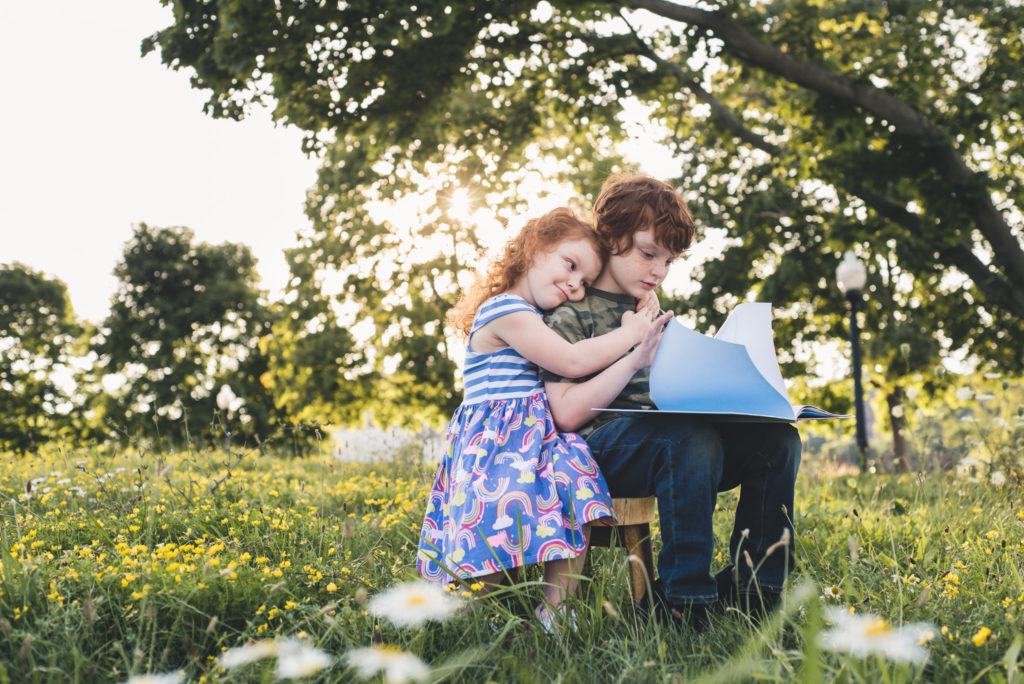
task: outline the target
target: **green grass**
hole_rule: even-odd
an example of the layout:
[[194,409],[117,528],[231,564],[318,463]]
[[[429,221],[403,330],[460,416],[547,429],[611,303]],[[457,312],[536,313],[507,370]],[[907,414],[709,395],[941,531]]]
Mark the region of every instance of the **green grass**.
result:
[[[526,572],[523,584],[475,604],[445,622],[401,631],[367,614],[365,598],[414,576],[415,541],[433,468],[404,464],[374,465],[337,463],[328,457],[277,458],[252,452],[150,453],[60,450],[26,457],[0,456],[0,682],[123,681],[133,674],[184,670],[190,681],[268,681],[274,678],[272,660],[225,672],[213,665],[222,650],[264,638],[299,636],[333,655],[380,642],[408,651],[429,663],[436,681],[790,681],[1022,681],[1020,657],[1024,609],[1024,498],[1019,488],[967,481],[953,476],[827,476],[806,467],[798,482],[796,519],[798,566],[783,609],[757,628],[735,610],[715,613],[708,633],[698,636],[639,623],[629,602],[624,552],[597,548],[592,555],[592,574],[575,604],[580,630],[561,639],[546,638],[530,615],[540,595],[537,572]],[[862,660],[821,650],[816,640],[828,605],[882,616],[895,625],[926,620],[937,626],[927,665],[895,664],[873,656]],[[725,548],[737,492],[722,494],[715,523],[721,548]],[[355,674],[341,662],[310,681],[349,680]],[[992,634],[974,642],[982,627]]]

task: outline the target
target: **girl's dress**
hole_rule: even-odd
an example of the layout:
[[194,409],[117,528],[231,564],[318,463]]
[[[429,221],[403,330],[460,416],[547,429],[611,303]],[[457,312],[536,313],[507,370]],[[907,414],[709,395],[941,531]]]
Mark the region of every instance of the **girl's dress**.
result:
[[[545,561],[573,558],[586,548],[581,526],[595,520],[610,523],[614,520],[608,487],[584,440],[574,433],[557,433],[543,387],[534,365],[509,347],[492,353],[474,353],[467,344],[464,373],[465,394],[447,429],[445,450],[430,494],[420,538],[417,568],[428,581],[451,581],[454,576],[469,578]],[[525,310],[542,316],[541,312],[517,295],[505,294],[488,299],[478,309],[470,334],[500,316]]]

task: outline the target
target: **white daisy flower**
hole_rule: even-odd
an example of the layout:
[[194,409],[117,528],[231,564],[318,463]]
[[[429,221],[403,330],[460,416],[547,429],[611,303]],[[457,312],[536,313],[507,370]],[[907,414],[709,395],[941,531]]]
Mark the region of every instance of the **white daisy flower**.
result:
[[277,643],[277,665],[275,674],[278,679],[291,679],[309,676],[331,665],[333,659],[331,655],[314,647],[306,642],[295,639],[286,639]]
[[277,655],[277,643],[272,640],[267,639],[230,649],[221,654],[218,660],[218,666],[227,669],[231,669]]
[[861,658],[871,654],[878,654],[897,662],[904,661],[922,664],[928,659],[929,654],[923,644],[935,635],[935,627],[928,623],[917,623],[895,627],[880,617],[868,614],[852,615],[842,608],[830,608],[825,616],[834,627],[819,634],[819,643],[825,648],[839,652],[845,652]]
[[368,610],[372,615],[385,618],[398,627],[417,626],[429,620],[441,621],[452,616],[459,606],[459,601],[438,585],[421,581],[398,584],[375,596],[368,603]]
[[385,684],[400,684],[425,680],[429,675],[429,669],[425,663],[416,656],[393,647],[383,646],[372,646],[374,647],[356,649],[349,652],[346,656],[349,665],[354,668],[361,677],[368,679],[374,676],[382,671]]
[[180,670],[172,672],[136,675],[129,678],[124,684],[180,684],[185,681],[185,672]]

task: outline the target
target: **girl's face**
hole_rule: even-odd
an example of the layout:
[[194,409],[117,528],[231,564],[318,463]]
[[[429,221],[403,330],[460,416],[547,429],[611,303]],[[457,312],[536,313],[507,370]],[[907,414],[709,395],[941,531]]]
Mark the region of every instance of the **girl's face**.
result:
[[512,290],[542,311],[554,309],[565,301],[578,301],[583,298],[586,287],[596,279],[603,266],[599,254],[588,240],[582,238],[560,242],[551,251],[541,251],[534,256],[532,265]]

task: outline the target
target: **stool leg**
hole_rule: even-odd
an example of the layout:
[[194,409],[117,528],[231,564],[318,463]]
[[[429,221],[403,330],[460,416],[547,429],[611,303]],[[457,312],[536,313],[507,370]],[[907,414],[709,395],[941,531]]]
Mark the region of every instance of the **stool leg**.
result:
[[653,553],[650,538],[650,530],[648,523],[641,524],[625,525],[620,527],[624,545],[629,555],[638,557],[639,562],[629,561],[631,591],[633,600],[638,603],[646,594],[648,582],[653,582],[654,574]]
[[655,569],[651,536],[649,523],[645,523],[640,526],[641,541],[640,542],[639,555],[642,561],[645,572],[651,583],[653,583],[655,578]]

